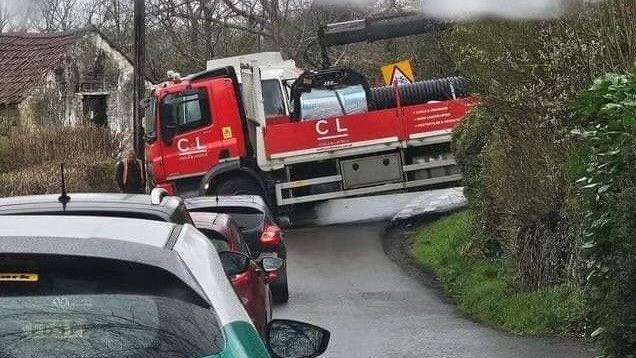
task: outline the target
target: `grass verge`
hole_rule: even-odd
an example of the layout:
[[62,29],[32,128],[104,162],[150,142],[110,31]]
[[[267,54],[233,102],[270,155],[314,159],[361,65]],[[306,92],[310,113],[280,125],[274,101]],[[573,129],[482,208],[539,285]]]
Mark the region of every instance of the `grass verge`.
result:
[[477,258],[469,256],[467,252],[471,241],[470,218],[469,212],[461,212],[441,219],[425,227],[414,237],[411,248],[411,253],[417,262],[430,268],[435,272],[447,292],[457,303],[460,309],[478,321],[488,323],[512,333],[521,335],[544,336],[548,335],[567,336],[578,335],[581,330],[585,309],[581,292],[571,285],[565,284],[532,292],[519,292],[515,291],[513,272],[504,259]]

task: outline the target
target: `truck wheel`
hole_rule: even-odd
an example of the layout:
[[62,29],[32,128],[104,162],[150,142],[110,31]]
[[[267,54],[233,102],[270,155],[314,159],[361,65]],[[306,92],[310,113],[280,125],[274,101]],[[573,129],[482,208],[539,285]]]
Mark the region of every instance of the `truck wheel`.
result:
[[264,198],[264,194],[258,184],[253,181],[247,178],[241,177],[237,177],[226,180],[215,186],[210,194],[225,195],[259,195]]

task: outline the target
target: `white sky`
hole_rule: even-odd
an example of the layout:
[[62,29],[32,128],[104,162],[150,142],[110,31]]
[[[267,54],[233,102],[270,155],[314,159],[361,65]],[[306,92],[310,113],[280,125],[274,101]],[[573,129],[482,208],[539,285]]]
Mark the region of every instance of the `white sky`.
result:
[[551,18],[561,16],[566,9],[566,6],[576,2],[569,0],[420,0],[422,3],[422,9],[427,13],[433,16],[449,18],[501,17],[508,18]]

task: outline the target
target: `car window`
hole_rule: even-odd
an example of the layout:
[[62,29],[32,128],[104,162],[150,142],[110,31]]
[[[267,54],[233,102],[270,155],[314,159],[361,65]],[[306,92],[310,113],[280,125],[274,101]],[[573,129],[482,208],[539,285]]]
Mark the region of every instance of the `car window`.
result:
[[215,231],[206,229],[199,229],[212,243],[215,247],[218,253],[219,252],[226,251],[230,251],[231,249],[229,244],[226,239]]
[[0,259],[0,346],[0,357],[42,357],[42,352],[51,357],[199,357],[216,354],[223,349],[224,341],[214,310],[190,288],[174,276],[164,271],[142,265],[110,260],[57,256],[21,256],[3,255]]
[[251,207],[222,206],[221,206],[216,207],[201,209],[193,209],[190,211],[202,211],[229,214],[241,229],[249,229],[262,228],[264,219],[265,217],[263,212]]
[[229,229],[230,233],[235,239],[239,245],[241,253],[242,253],[250,257],[251,257],[250,249],[249,248],[245,240],[243,239],[242,234],[239,229],[235,223],[231,223]]

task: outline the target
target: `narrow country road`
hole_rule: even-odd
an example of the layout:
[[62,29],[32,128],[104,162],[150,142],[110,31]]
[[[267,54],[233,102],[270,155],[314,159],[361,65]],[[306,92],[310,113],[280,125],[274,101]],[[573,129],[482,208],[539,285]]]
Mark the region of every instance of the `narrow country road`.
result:
[[289,261],[290,303],[275,308],[274,317],[304,320],[320,325],[332,331],[330,347],[325,357],[447,357],[480,357],[489,358],[506,357],[537,358],[541,357],[576,358],[594,357],[589,348],[572,341],[514,337],[463,318],[452,305],[445,303],[436,290],[427,287],[408,275],[383,253],[381,237],[385,223],[317,227],[289,230],[286,237]]

